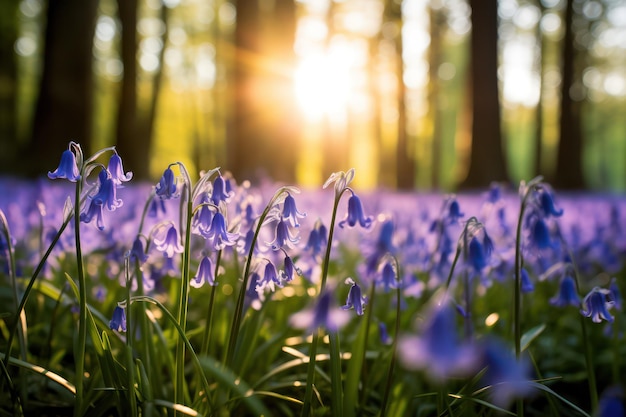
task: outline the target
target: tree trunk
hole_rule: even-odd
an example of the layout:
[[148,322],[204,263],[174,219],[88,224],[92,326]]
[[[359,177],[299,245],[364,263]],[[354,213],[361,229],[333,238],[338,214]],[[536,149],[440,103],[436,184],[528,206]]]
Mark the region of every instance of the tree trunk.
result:
[[40,174],[46,170],[53,170],[58,164],[61,153],[66,149],[70,141],[80,143],[86,155],[90,154],[90,146],[93,111],[93,92],[92,51],[98,0],[49,0],[47,4],[45,39],[45,47],[43,59],[43,71],[35,113],[31,143],[27,154],[32,162],[28,163],[27,169],[33,174]]
[[18,0],[10,0],[0,7],[0,146],[2,150],[0,154],[0,172],[14,173],[19,167],[17,155],[18,151],[17,124],[17,88],[18,82],[16,56],[14,48],[18,33]]
[[560,131],[556,171],[553,186],[563,189],[583,189],[585,184],[582,172],[582,131],[580,115],[581,102],[572,98],[571,94],[576,82],[575,66],[576,54],[574,46],[574,40],[573,25],[575,17],[574,13],[573,0],[568,0],[565,13],[565,32],[563,40],[562,61],[562,83],[559,127]]
[[497,43],[498,33],[497,0],[470,0],[472,28],[471,43],[471,69],[472,125],[471,133],[472,139],[468,175],[462,184],[463,188],[483,188],[493,181],[508,181],[507,169],[503,151],[502,141],[497,71],[498,67],[498,56]]

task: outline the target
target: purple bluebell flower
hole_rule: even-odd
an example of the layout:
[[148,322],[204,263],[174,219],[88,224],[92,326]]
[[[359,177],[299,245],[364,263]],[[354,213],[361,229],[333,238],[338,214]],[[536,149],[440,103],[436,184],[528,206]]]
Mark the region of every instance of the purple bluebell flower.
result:
[[533,283],[526,269],[522,267],[521,272],[521,284],[520,282],[521,287],[520,289],[522,293],[526,293],[533,292],[535,288]]
[[213,215],[212,207],[208,205],[209,201],[209,197],[206,193],[201,197],[200,206],[197,210],[198,210],[194,216],[192,223],[192,231],[197,234],[206,238],[209,230],[211,226]]
[[531,233],[531,241],[534,246],[539,249],[547,249],[553,247],[553,244],[550,237],[550,233],[548,227],[543,219],[539,218],[534,221],[532,226]]
[[177,185],[175,176],[171,168],[169,166],[164,172],[158,183],[155,188],[156,194],[159,198],[164,200],[169,199],[176,198],[179,196],[177,192]]
[[299,275],[301,274],[300,270],[296,267],[291,257],[285,254],[284,264],[284,268],[281,272],[281,276],[286,282],[290,282],[294,279],[294,274]]
[[175,253],[182,253],[184,249],[181,244],[179,238],[178,233],[174,225],[171,225],[167,230],[166,234],[161,238],[157,237],[153,240],[158,250],[164,252],[167,258],[172,258]]
[[275,233],[275,237],[273,241],[268,243],[274,250],[285,247],[293,248],[295,243],[299,242],[299,236],[294,236],[291,232],[287,223],[281,218],[276,225]]
[[126,332],[126,320],[125,309],[119,306],[115,307],[112,317],[109,323],[109,327],[111,330],[115,330],[119,332]]
[[190,282],[190,285],[195,288],[200,288],[206,283],[211,286],[215,286],[219,284],[215,281],[214,268],[212,260],[206,255],[202,257],[197,272],[194,277]]
[[144,250],[144,246],[141,239],[138,235],[134,241],[132,247],[130,251],[130,258],[137,260],[141,264],[145,263],[148,257]]
[[554,297],[550,299],[550,304],[560,307],[565,307],[569,305],[576,306],[576,307],[580,306],[580,298],[577,291],[575,282],[573,278],[569,275],[564,275],[560,281],[558,294]]
[[221,250],[228,246],[232,246],[237,243],[238,233],[231,233],[227,231],[225,216],[219,211],[213,216],[210,227],[205,236],[211,248],[215,250]]
[[265,290],[267,287],[270,291],[274,291],[276,287],[282,288],[283,284],[278,274],[277,270],[275,266],[271,261],[266,259],[265,261],[265,265],[263,274],[259,278],[257,285],[257,290]]
[[89,205],[87,211],[80,214],[80,221],[84,223],[90,223],[95,217],[96,221],[96,225],[99,230],[104,230],[103,211],[103,205],[95,202],[95,200],[91,200]]
[[580,313],[586,317],[590,317],[594,323],[600,323],[603,319],[609,322],[613,322],[614,318],[608,311],[608,308],[612,306],[613,302],[607,300],[607,296],[610,292],[608,290],[598,287],[594,287],[585,297],[583,300],[583,308]]
[[52,172],[48,172],[48,178],[53,179],[66,179],[72,182],[77,182],[80,178],[80,172],[77,163],[75,154],[69,149],[63,152],[61,158],[60,164],[56,170]]
[[356,314],[360,316],[364,314],[364,307],[367,303],[367,297],[362,296],[362,292],[360,287],[355,281],[350,278],[346,279],[346,284],[351,285],[346,301],[346,304],[341,309],[348,310],[354,308]]
[[482,244],[475,235],[470,241],[468,249],[468,258],[469,264],[473,267],[476,272],[480,273],[485,266],[487,266],[487,261],[484,249]]
[[117,199],[116,194],[116,186],[107,170],[102,169],[98,175],[99,185],[99,191],[92,197],[93,203],[106,207],[110,211],[114,211],[123,205],[122,199]]
[[366,229],[370,227],[372,222],[372,218],[368,216],[365,216],[361,200],[354,192],[348,200],[348,211],[347,215],[345,219],[339,222],[339,227],[343,228],[346,223],[347,223],[349,227],[354,227],[358,223],[362,227]]
[[211,202],[217,206],[222,202],[227,202],[234,193],[234,192],[227,190],[227,183],[222,175],[218,175],[213,182],[213,188],[211,194]]
[[300,225],[297,218],[302,218],[306,217],[306,213],[302,213],[297,210],[296,203],[294,198],[289,192],[283,203],[282,219],[289,222],[292,227],[299,227]]
[[159,217],[159,213],[165,214],[166,213],[166,209],[165,204],[163,199],[159,198],[153,198],[150,203],[148,210],[148,217],[153,218],[157,218]]
[[378,283],[382,285],[386,294],[390,289],[394,289],[398,287],[398,283],[396,277],[396,272],[393,264],[389,261],[384,262]]
[[324,291],[318,298],[315,305],[312,309],[307,309],[293,314],[290,319],[290,324],[297,328],[307,329],[310,331],[314,331],[319,328],[323,328],[330,332],[336,332],[349,321],[349,314],[341,309],[330,306],[332,300],[330,291]]
[[545,188],[541,190],[539,197],[539,203],[544,215],[547,217],[552,216],[556,217],[560,217],[563,213],[563,209],[559,210],[555,209],[554,201],[552,193]]
[[127,182],[131,180],[134,174],[131,171],[124,173],[122,160],[120,156],[115,152],[111,156],[107,168],[109,172],[112,180],[116,186],[120,186],[123,182]]
[[481,344],[480,348],[481,354],[481,367],[485,367],[486,371],[483,377],[483,382],[490,387],[489,393],[493,403],[501,407],[506,407],[515,399],[527,396],[532,391],[530,369],[526,360],[517,360],[510,348],[499,341],[494,339],[488,339]]
[[310,232],[308,240],[304,251],[310,251],[312,256],[314,257],[322,253],[322,251],[325,247],[327,242],[327,232],[326,228],[320,220],[318,220]]
[[423,323],[420,336],[404,336],[400,339],[398,348],[399,358],[407,369],[424,369],[430,377],[438,381],[442,381],[453,376],[463,376],[474,370],[477,365],[477,353],[472,343],[460,341],[457,331],[456,318],[456,310],[448,301],[444,300],[440,304],[434,306]]
[[456,198],[452,197],[448,202],[448,212],[446,218],[449,223],[455,223],[459,221],[465,214],[461,211],[460,206]]

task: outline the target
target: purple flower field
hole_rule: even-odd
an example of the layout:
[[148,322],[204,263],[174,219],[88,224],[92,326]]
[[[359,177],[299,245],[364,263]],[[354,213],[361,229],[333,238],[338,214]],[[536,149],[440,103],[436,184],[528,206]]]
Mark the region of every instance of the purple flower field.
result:
[[254,186],[217,168],[192,181],[183,164],[173,163],[156,184],[135,184],[112,147],[86,159],[77,144],[70,144],[58,168],[39,181],[0,178],[0,360],[0,409],[3,415],[331,415],[335,416],[404,415],[624,415],[624,317],[621,294],[624,289],[626,253],[626,197],[585,193],[563,194],[538,178],[514,188],[496,184],[482,192],[447,195],[433,193],[362,192],[349,186],[355,171],[334,173],[322,190],[305,190],[279,185]]

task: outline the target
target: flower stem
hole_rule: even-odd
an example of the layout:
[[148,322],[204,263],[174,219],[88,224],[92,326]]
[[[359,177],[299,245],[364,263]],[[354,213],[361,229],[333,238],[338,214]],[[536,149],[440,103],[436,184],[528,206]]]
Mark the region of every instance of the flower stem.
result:
[[80,217],[78,214],[80,211],[80,202],[82,178],[84,177],[84,167],[81,167],[81,180],[76,182],[75,206],[74,210],[75,244],[77,264],[77,271],[79,294],[79,311],[78,334],[75,356],[75,382],[76,392],[74,412],[74,417],[80,417],[83,413],[83,406],[84,386],[83,382],[84,376],[84,363],[86,344],[87,318],[87,305],[86,301],[87,295],[86,281],[85,276],[80,237]]

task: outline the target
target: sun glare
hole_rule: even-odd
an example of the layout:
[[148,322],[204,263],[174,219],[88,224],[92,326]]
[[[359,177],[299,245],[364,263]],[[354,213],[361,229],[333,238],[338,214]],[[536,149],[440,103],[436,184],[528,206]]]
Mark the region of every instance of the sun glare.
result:
[[295,86],[298,103],[306,117],[314,120],[326,115],[336,114],[344,111],[350,98],[351,90],[351,83],[350,70],[352,65],[350,52],[348,48],[338,47],[326,53],[321,52],[305,55],[301,60],[295,72]]

